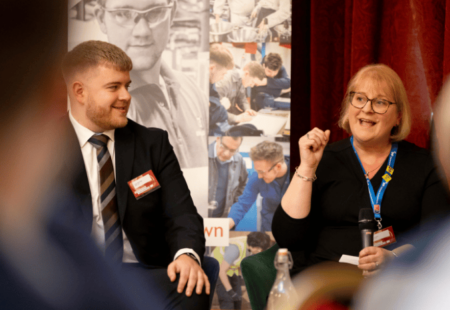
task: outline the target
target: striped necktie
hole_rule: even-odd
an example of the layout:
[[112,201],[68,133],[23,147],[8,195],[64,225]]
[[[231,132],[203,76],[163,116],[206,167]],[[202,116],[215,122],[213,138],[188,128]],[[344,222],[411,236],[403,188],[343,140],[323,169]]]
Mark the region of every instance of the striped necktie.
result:
[[123,243],[122,230],[118,212],[114,171],[111,157],[107,147],[108,136],[102,134],[92,136],[88,141],[96,148],[97,154],[98,165],[100,180],[100,198],[101,210],[105,234],[105,258],[114,263],[119,263],[122,261],[123,251]]

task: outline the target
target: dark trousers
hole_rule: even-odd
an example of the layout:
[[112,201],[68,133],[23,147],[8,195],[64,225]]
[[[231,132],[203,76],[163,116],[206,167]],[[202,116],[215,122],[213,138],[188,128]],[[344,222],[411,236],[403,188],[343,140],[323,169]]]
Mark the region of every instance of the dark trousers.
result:
[[229,280],[233,290],[236,292],[239,297],[241,297],[241,300],[237,301],[233,301],[227,292],[225,288],[220,280],[217,282],[217,292],[220,308],[221,309],[241,309],[242,300],[241,277],[241,276],[234,275],[231,277],[227,276]]
[[[129,281],[133,286],[132,290],[133,294],[132,298],[139,303],[143,301],[152,300],[148,305],[148,309],[156,309],[167,310],[171,309],[182,310],[194,309],[205,310],[210,309],[210,295],[205,294],[205,289],[202,290],[202,294],[198,295],[194,292],[189,298],[185,294],[185,290],[181,294],[177,292],[179,277],[172,283],[167,274],[167,269],[159,267],[151,268],[147,268],[140,264],[131,264],[122,264],[121,275]],[[202,266],[209,279],[211,286],[211,297],[214,292],[213,288],[217,281],[218,269],[218,264],[215,259],[215,264],[211,264],[210,258],[204,257],[208,264]]]

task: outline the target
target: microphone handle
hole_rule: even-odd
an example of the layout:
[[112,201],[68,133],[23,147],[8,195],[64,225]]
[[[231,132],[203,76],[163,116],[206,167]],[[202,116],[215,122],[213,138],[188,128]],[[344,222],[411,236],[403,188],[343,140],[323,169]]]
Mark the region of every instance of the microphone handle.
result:
[[363,229],[362,231],[361,229],[362,247],[363,249],[367,247],[373,246],[373,230],[369,229]]

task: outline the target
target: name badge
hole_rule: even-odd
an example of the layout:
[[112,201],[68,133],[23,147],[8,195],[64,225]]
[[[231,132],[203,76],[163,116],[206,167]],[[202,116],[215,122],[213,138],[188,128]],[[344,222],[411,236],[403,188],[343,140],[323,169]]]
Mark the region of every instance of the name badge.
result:
[[142,198],[157,189],[160,188],[160,185],[153,173],[152,170],[147,171],[143,174],[128,182],[128,184],[136,199],[138,200]]
[[395,243],[396,241],[395,235],[392,226],[374,232],[373,237],[373,245],[377,247],[382,247]]

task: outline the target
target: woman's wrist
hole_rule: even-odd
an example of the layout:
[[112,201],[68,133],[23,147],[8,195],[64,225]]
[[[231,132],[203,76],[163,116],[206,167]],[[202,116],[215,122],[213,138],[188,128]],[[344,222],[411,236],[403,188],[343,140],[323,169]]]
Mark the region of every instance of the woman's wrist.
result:
[[308,182],[313,182],[317,179],[317,175],[316,177],[315,173],[313,177],[307,177],[299,173],[298,168],[300,167],[296,167],[295,170],[295,175],[301,179]]
[[315,176],[316,168],[309,167],[304,165],[300,164],[301,165],[296,168],[296,174],[299,174],[307,178],[314,178]]

